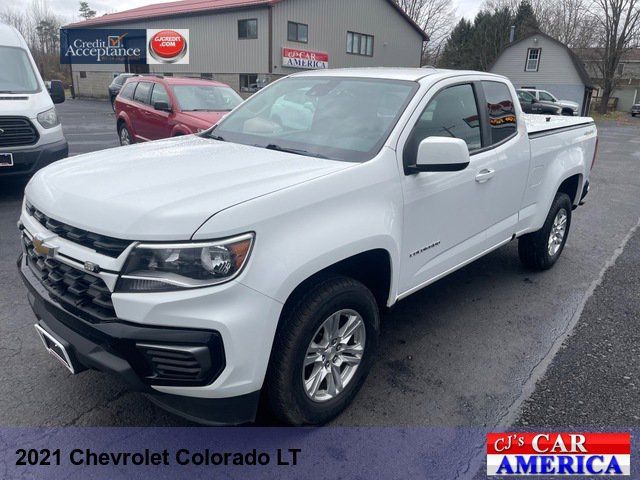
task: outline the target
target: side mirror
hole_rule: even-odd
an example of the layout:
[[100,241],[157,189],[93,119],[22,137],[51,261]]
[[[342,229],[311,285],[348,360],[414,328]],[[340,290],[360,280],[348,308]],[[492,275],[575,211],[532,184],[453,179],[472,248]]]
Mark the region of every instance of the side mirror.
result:
[[172,111],[171,108],[167,102],[155,102],[153,106],[155,110],[170,112]]
[[408,167],[409,173],[432,172],[451,172],[464,170],[470,164],[470,156],[467,144],[464,140],[456,138],[444,137],[428,137],[420,142],[418,150],[415,164]]
[[49,93],[51,97],[54,104],[64,103],[65,99],[65,93],[63,83],[59,80],[50,80],[48,87]]

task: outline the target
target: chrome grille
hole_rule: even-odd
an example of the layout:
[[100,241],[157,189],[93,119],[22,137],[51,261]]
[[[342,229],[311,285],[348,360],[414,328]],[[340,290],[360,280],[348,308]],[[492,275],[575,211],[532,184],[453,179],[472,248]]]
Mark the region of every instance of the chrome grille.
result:
[[39,135],[37,130],[30,120],[24,117],[12,116],[0,116],[0,147],[8,147],[34,145],[39,140]]
[[102,279],[56,260],[39,255],[35,250],[32,240],[24,234],[22,238],[27,264],[48,292],[51,298],[56,301],[68,311],[92,323],[113,321],[117,319],[111,299],[111,293]]
[[92,249],[99,253],[115,258],[119,256],[132,242],[130,241],[118,239],[86,231],[63,223],[53,219],[37,209],[28,203],[26,205],[28,213],[32,216],[45,228],[61,237],[81,245]]

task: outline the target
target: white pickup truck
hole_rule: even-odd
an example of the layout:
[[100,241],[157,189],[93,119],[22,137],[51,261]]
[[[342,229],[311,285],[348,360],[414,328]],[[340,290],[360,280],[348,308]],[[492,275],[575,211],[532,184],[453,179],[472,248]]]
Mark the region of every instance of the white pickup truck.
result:
[[[277,417],[290,424],[322,424],[338,414],[353,400],[375,360],[381,310],[518,237],[520,257],[526,266],[538,270],[551,268],[561,255],[571,225],[572,213],[586,195],[597,146],[597,130],[591,118],[524,116],[513,87],[506,78],[486,73],[429,69],[348,69],[299,73],[275,82],[238,107],[215,127],[201,134],[97,152],[61,161],[38,172],[28,184],[20,221],[23,249],[19,264],[37,320],[36,329],[47,349],[73,373],[89,368],[115,373],[165,408],[200,422],[237,424],[254,420],[261,393]],[[289,107],[299,122],[282,121]]]

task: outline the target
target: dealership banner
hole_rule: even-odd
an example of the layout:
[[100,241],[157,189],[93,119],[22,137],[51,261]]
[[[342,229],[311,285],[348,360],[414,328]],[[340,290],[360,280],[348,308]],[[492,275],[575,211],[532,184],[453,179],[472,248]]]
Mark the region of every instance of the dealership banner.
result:
[[128,64],[132,65],[149,64],[189,64],[189,29],[60,29],[60,64]]
[[[194,479],[290,479],[365,478],[369,480],[405,478],[425,479],[484,478],[486,474],[505,476],[575,474],[593,477],[608,476],[640,478],[639,431],[620,433],[547,432],[497,433],[477,427],[354,427],[327,426],[319,428],[266,427],[173,427],[85,427],[0,427],[0,441],[3,446],[0,458],[1,477],[58,480],[74,478],[108,480],[136,478],[153,478],[157,480]],[[488,444],[486,465],[482,445]]]
[[147,50],[146,43],[147,35],[145,29],[60,29],[60,64],[147,64]]
[[329,68],[329,55],[328,53],[303,50],[284,47],[282,49],[282,66],[285,67],[303,69],[325,69]]

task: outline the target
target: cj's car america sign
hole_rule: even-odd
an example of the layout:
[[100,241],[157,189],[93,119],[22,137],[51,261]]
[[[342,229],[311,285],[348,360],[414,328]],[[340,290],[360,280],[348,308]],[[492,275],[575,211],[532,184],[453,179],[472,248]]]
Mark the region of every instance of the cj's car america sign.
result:
[[284,47],[282,50],[282,66],[285,67],[303,69],[327,69],[329,66],[329,54],[327,53],[296,49]]
[[526,433],[491,433],[487,435],[487,476],[494,476],[592,476],[630,476],[630,433],[533,433]]
[[60,64],[163,64],[167,63],[178,64],[189,64],[189,33],[188,29],[62,29],[60,45]]

